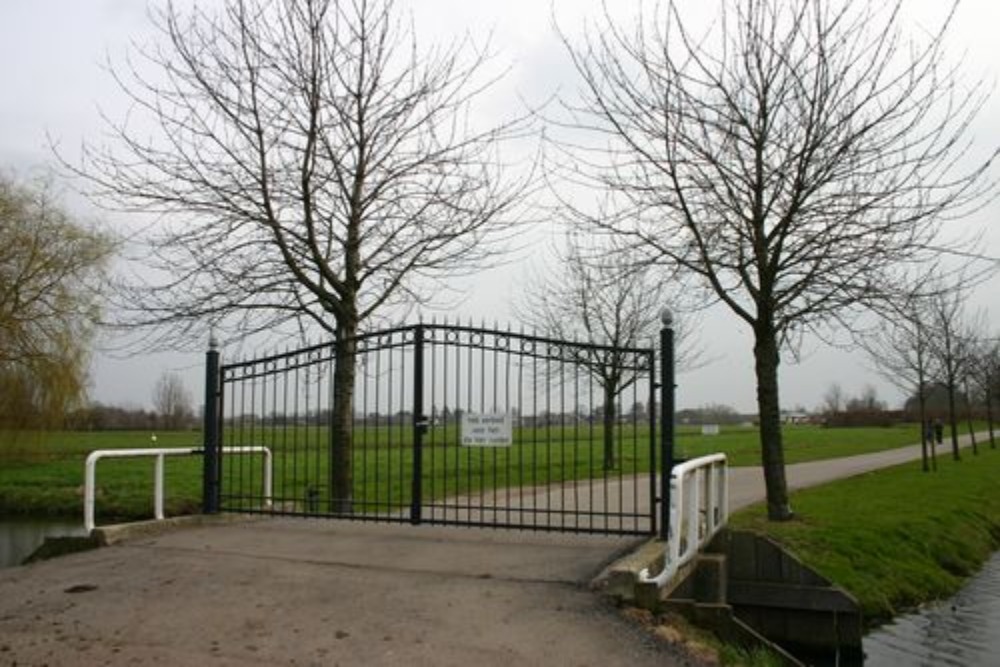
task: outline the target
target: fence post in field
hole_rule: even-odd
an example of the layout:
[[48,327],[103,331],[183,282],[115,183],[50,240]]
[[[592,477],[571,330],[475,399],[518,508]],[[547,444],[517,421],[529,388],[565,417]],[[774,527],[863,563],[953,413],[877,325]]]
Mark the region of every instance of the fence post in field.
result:
[[414,329],[413,416],[413,451],[411,502],[411,523],[415,525],[420,524],[422,519],[422,498],[423,436],[428,427],[428,420],[424,413],[424,325],[420,322]]
[[669,309],[664,309],[661,314],[662,327],[660,336],[661,358],[660,366],[661,376],[661,399],[660,403],[661,413],[661,473],[660,492],[661,498],[659,536],[662,541],[670,538],[670,510],[671,504],[670,483],[674,460],[674,427],[675,397],[673,316]]
[[216,340],[213,334],[210,338],[206,359],[204,417],[203,432],[204,436],[203,471],[203,490],[202,511],[206,514],[214,514],[219,512],[220,500],[220,471],[219,386],[220,356]]

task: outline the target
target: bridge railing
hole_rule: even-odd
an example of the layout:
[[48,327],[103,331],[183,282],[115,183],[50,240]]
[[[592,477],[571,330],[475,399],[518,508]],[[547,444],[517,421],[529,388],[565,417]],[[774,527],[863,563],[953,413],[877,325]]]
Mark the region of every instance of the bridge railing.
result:
[[674,467],[670,482],[670,527],[669,538],[665,544],[665,556],[664,569],[654,577],[645,569],[640,572],[639,579],[645,583],[656,583],[658,587],[662,587],[672,580],[679,568],[692,560],[697,554],[728,521],[728,475],[727,460],[725,454],[715,454],[687,461]]
[[[95,450],[88,455],[85,462],[84,501],[84,526],[88,533],[95,529],[96,467],[101,459],[116,458],[155,457],[154,482],[154,516],[156,520],[164,520],[164,457],[199,455],[205,454],[202,447],[186,447],[184,448],[155,448]],[[223,454],[248,455],[263,454],[263,493],[265,505],[270,507],[272,500],[273,470],[273,458],[270,449],[264,446],[222,447]]]

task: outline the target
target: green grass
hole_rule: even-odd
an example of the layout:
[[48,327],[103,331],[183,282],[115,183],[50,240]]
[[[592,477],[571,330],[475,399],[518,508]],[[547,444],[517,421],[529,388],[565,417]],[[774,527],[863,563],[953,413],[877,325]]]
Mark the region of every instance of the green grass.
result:
[[[583,423],[572,426],[516,430],[513,448],[482,450],[457,447],[455,427],[436,426],[425,439],[423,487],[426,501],[513,485],[540,485],[649,470],[648,427],[620,427],[617,469],[604,473],[601,460],[602,434],[600,426]],[[138,448],[153,446],[150,432],[69,432],[44,434],[0,434],[0,514],[22,514],[78,516],[82,513],[83,459],[93,449]],[[363,509],[402,509],[409,504],[412,464],[410,427],[369,427],[355,430],[355,498]],[[325,482],[327,429],[303,426],[276,429],[252,425],[230,427],[226,432],[226,445],[267,444],[275,453],[275,495],[278,500],[302,501],[308,484],[316,489],[322,507],[326,497]],[[789,463],[859,454],[913,443],[917,437],[916,426],[860,429],[828,429],[812,426],[790,426],[785,429],[786,458]],[[137,518],[152,515],[152,459],[102,461],[98,467],[98,517]],[[757,430],[747,427],[725,427],[718,436],[703,436],[697,427],[678,428],[677,456],[688,458],[721,451],[728,454],[732,465],[758,465],[760,460]],[[201,463],[199,457],[166,459],[166,508],[169,515],[194,511],[201,505]],[[261,483],[260,463],[248,457],[230,457],[223,473],[227,485],[259,490]],[[157,432],[156,447],[197,446],[202,440],[199,432]]]
[[731,525],[765,533],[778,540],[819,572],[856,595],[868,623],[875,624],[923,602],[952,595],[1000,545],[1000,452],[985,446],[976,457],[968,450],[958,464],[946,456],[939,457],[939,472],[923,473],[916,462],[797,492],[790,499],[797,518],[786,523],[766,522],[764,506],[758,505],[733,515]]
[[[913,423],[890,427],[842,428],[826,428],[808,425],[793,425],[783,427],[784,449],[787,464],[850,456],[895,448],[920,442],[919,427]],[[702,436],[699,430],[692,428],[680,429],[678,435],[678,450],[683,457],[691,458],[717,452],[726,453],[731,466],[757,466],[761,464],[760,445],[756,428],[746,427],[728,427],[716,436]]]

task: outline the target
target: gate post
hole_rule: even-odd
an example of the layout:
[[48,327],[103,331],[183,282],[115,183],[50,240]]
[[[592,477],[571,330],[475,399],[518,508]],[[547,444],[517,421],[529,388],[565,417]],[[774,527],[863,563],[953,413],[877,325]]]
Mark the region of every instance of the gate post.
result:
[[666,541],[670,536],[670,514],[671,504],[670,483],[674,460],[675,396],[673,315],[669,309],[664,309],[661,314],[662,327],[660,336],[661,348],[661,418],[661,490],[660,539]]
[[210,337],[206,360],[204,416],[203,435],[203,488],[202,511],[206,514],[214,514],[219,512],[220,504],[220,491],[219,484],[220,478],[219,405],[220,355],[214,334]]
[[424,380],[424,325],[420,323],[414,327],[414,371],[413,400],[413,454],[410,522],[415,525],[420,524],[422,519],[422,448],[423,436],[428,426],[427,418],[424,414],[423,398]]

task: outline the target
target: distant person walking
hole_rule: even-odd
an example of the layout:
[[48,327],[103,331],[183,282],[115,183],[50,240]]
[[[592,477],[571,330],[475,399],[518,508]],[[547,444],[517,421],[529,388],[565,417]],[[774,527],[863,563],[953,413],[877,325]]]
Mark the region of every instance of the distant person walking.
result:
[[943,433],[944,429],[943,424],[940,419],[936,419],[934,423],[934,431],[936,443],[939,445],[943,443]]

